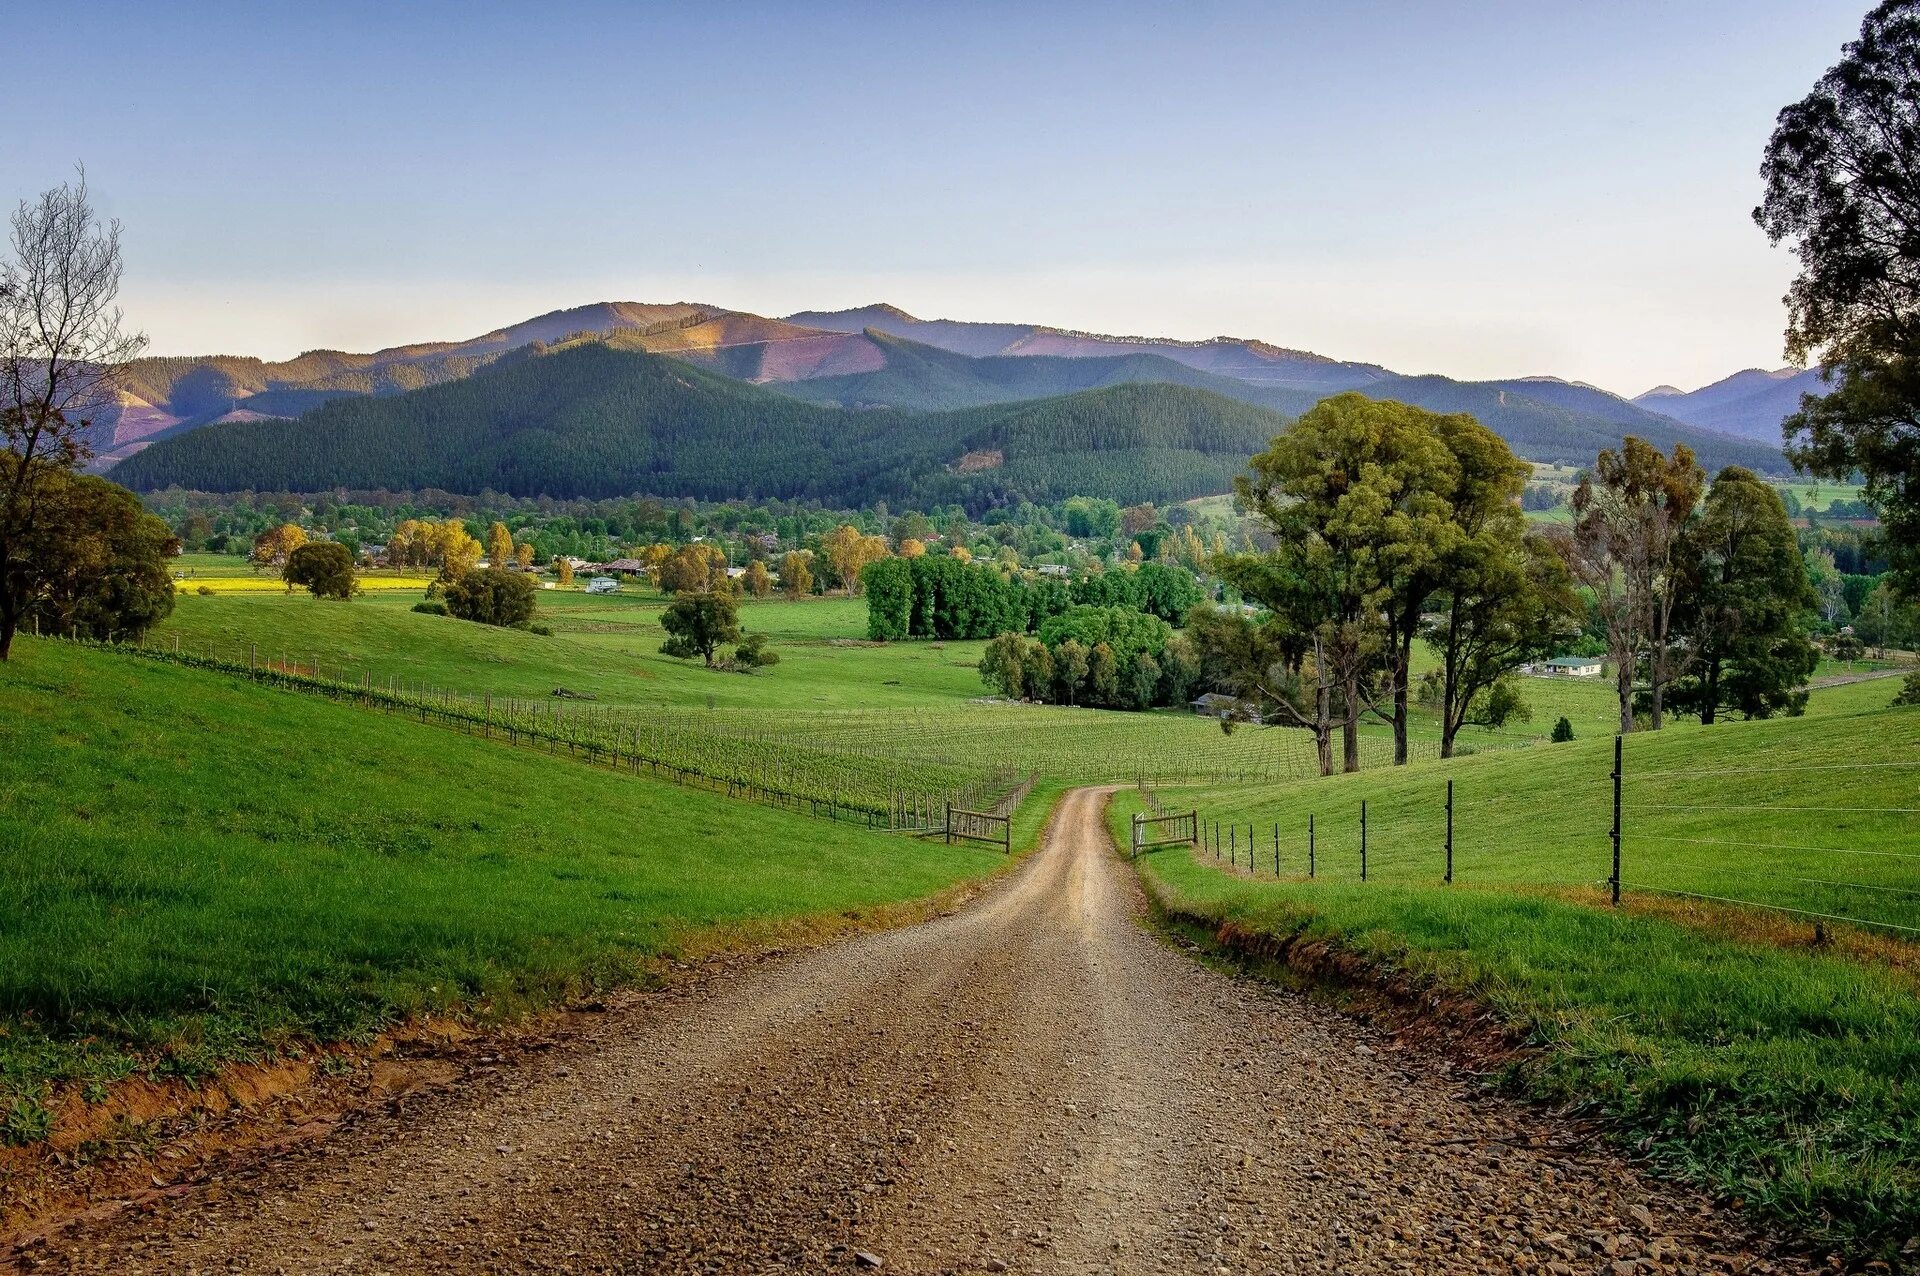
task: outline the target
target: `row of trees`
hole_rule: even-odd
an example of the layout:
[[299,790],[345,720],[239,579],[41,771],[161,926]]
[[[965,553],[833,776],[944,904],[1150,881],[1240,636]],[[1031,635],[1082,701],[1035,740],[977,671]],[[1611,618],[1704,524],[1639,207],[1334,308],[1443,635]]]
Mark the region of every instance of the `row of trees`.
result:
[[1333,770],[1336,735],[1343,769],[1358,770],[1360,724],[1375,719],[1393,725],[1396,763],[1406,761],[1414,643],[1425,641],[1438,664],[1417,696],[1440,715],[1442,756],[1450,756],[1465,725],[1499,725],[1524,709],[1513,671],[1570,643],[1591,616],[1617,669],[1621,731],[1634,730],[1638,710],[1656,730],[1674,710],[1711,720],[1724,708],[1755,717],[1800,710],[1817,656],[1805,631],[1814,601],[1792,527],[1775,491],[1746,469],[1727,467],[1703,496],[1706,477],[1683,444],[1667,456],[1637,438],[1601,455],[1574,495],[1572,527],[1530,530],[1520,509],[1528,467],[1476,420],[1346,394],[1325,400],[1253,460],[1239,499],[1273,532],[1272,551],[1222,557],[1219,574],[1264,608],[1262,615],[1199,609],[1188,620],[1209,684],[1240,697],[1265,720],[1313,731],[1323,772]]
[[1740,466],[1723,469],[1702,499],[1705,475],[1683,444],[1667,455],[1631,436],[1619,452],[1605,451],[1574,495],[1574,526],[1558,536],[1560,551],[1589,596],[1615,669],[1621,731],[1634,729],[1637,709],[1659,730],[1670,711],[1690,712],[1710,724],[1724,708],[1755,718],[1802,710],[1818,655],[1806,631],[1817,601],[1786,509],[1774,488]]
[[1047,620],[1036,639],[1014,632],[1002,633],[986,646],[980,666],[983,682],[1008,698],[1101,708],[1138,710],[1185,703],[1202,675],[1199,653],[1191,640],[1158,618],[1132,608],[1079,606]]
[[1005,632],[1036,633],[1048,620],[1076,607],[1105,607],[1137,612],[1170,623],[1179,623],[1205,595],[1192,573],[1159,562],[1067,579],[1048,576],[1014,574],[993,563],[977,563],[955,556],[882,557],[863,568],[860,583],[868,599],[868,635],[878,641],[920,637],[951,639],[985,638]]

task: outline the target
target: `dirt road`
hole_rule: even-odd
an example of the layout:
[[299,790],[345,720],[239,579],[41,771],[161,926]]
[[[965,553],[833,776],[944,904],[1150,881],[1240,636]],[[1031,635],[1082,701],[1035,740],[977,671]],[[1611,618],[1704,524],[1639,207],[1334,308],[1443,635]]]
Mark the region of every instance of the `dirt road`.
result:
[[1734,1267],[1739,1243],[1696,1201],[1650,1188],[1621,1164],[1596,1154],[1522,1148],[1538,1119],[1320,1006],[1206,969],[1140,926],[1138,886],[1107,847],[1095,790],[1068,797],[1046,848],[1005,885],[954,916],[747,968],[742,976],[616,1015],[596,1040],[536,1063],[486,1095],[455,1093],[417,1113],[370,1122],[238,1185],[39,1250],[47,1270],[135,1272],[598,1271],[743,1273],[884,1266],[885,1272],[1179,1272],[1784,1270],[1764,1262]]

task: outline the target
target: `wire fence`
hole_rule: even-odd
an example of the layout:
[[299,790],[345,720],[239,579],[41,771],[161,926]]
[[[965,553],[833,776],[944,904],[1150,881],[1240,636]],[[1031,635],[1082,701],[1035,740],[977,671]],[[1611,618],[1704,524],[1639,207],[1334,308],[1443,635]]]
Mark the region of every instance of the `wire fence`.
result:
[[[1241,874],[1314,882],[1595,888],[1616,904],[1628,892],[1762,910],[1815,924],[1841,923],[1904,936],[1920,934],[1920,735],[1900,729],[1874,744],[1870,760],[1819,761],[1820,738],[1761,748],[1748,765],[1696,768],[1672,765],[1673,749],[1656,749],[1636,768],[1637,737],[1616,739],[1611,768],[1566,766],[1550,747],[1540,750],[1541,782],[1487,791],[1472,774],[1417,784],[1393,776],[1365,794],[1355,785],[1297,785],[1277,799],[1217,795],[1216,811],[1201,811],[1198,852]],[[1161,797],[1141,786],[1148,808],[1161,811]]]
[[671,782],[806,815],[887,831],[932,834],[943,833],[949,805],[1002,811],[1029,792],[1034,781],[1003,767],[984,775],[955,769],[935,773],[946,784],[912,784],[915,775],[925,780],[931,765],[829,749],[803,749],[736,732],[702,730],[649,713],[644,724],[631,715],[586,705],[493,699],[392,679],[383,687],[364,674],[358,682],[327,674],[319,665],[261,658],[252,647],[239,660],[222,658],[215,648],[183,650],[62,638],[56,640],[132,657],[222,673],[276,689],[316,696],[520,747]]

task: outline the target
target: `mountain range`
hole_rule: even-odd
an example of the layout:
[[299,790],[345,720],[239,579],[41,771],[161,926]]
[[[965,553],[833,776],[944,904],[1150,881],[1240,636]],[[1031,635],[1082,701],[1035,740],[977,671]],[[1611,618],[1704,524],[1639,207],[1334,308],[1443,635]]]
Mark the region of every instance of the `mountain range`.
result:
[[1663,385],[1636,397],[1633,402],[1641,407],[1699,427],[1775,444],[1781,440],[1781,420],[1799,409],[1803,395],[1823,396],[1828,386],[1820,370],[1785,368],[1773,371],[1748,369],[1688,393]]
[[[771,318],[698,303],[605,303],[557,311],[465,341],[407,345],[365,354],[317,350],[280,363],[228,356],[141,359],[129,367],[120,411],[100,426],[94,442],[102,464],[126,482],[266,487],[292,472],[263,453],[259,473],[246,472],[245,449],[357,422],[413,420],[419,413],[402,402],[478,376],[503,359],[531,359],[591,344],[614,355],[657,356],[765,392],[750,409],[785,420],[787,401],[887,416],[871,419],[956,444],[987,419],[951,415],[995,406],[1010,420],[1015,405],[1151,384],[1200,394],[1160,397],[1161,405],[1234,402],[1289,417],[1344,389],[1443,411],[1471,412],[1531,460],[1579,465],[1631,432],[1665,447],[1686,441],[1709,467],[1737,462],[1760,470],[1784,470],[1778,446],[1778,405],[1797,406],[1796,379],[1748,372],[1689,395],[1663,387],[1633,402],[1588,385],[1546,377],[1474,382],[1415,375],[1235,337],[1196,341],[1091,334],[1035,325],[922,320],[890,305]],[[1138,396],[1109,395],[1039,412],[1037,420],[1081,419],[1091,403],[1113,412],[1139,403]],[[218,423],[218,476],[188,462],[214,453],[188,439]],[[557,367],[606,377],[613,365],[570,359],[542,367],[538,379],[550,382]],[[305,469],[317,486],[334,487],[349,479]],[[603,400],[594,415],[596,432],[618,416]],[[555,402],[580,397],[564,384],[547,384]],[[273,418],[299,419],[297,429],[268,428]],[[123,463],[151,446],[156,454],[137,465]],[[1000,480],[1024,472],[1018,455]],[[335,403],[366,400],[360,415]],[[324,453],[308,438],[294,452]],[[1115,421],[1104,432],[1123,436],[1126,423]],[[535,417],[558,409],[530,402]],[[603,387],[579,387],[590,398]]]

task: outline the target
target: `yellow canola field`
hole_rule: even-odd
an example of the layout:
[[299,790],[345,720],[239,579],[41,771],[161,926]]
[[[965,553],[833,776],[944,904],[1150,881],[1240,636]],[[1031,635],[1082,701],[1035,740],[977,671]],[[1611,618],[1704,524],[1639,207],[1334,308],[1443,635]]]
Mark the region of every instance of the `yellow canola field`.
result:
[[[176,591],[183,594],[196,594],[203,587],[215,594],[271,593],[284,592],[289,588],[278,576],[261,575],[257,576],[211,576],[175,579]],[[368,575],[359,577],[359,587],[365,592],[409,590],[423,593],[435,577],[428,575]]]

